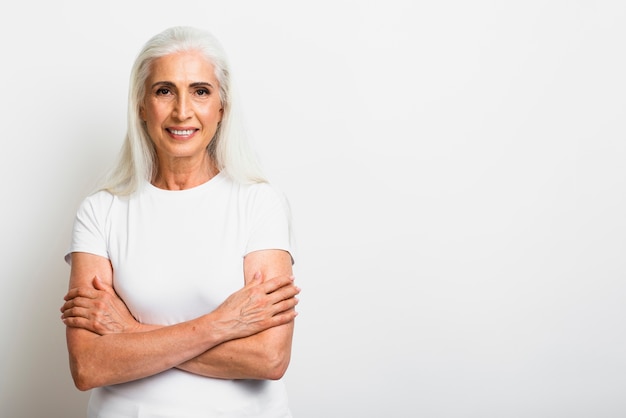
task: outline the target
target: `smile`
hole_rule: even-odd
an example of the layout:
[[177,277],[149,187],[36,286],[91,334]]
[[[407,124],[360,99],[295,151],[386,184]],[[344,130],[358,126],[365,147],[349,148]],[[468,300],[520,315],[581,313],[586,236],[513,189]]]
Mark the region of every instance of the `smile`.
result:
[[169,128],[169,132],[175,135],[182,136],[188,136],[195,132],[195,129],[180,130],[170,129]]

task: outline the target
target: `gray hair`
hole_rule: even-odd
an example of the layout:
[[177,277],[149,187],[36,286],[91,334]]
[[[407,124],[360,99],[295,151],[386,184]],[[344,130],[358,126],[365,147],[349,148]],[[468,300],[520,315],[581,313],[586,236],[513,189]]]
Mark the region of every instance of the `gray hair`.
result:
[[193,27],[172,27],[152,37],[144,46],[137,57],[131,71],[128,101],[127,133],[116,165],[106,178],[101,188],[114,194],[125,195],[132,194],[143,181],[151,181],[156,171],[156,153],[153,144],[139,115],[140,107],[144,99],[145,91],[145,83],[151,71],[151,65],[155,59],[178,52],[196,51],[201,52],[214,67],[215,75],[219,83],[219,94],[223,110],[223,116],[215,135],[207,149],[217,169],[224,172],[235,180],[244,183],[257,183],[267,181],[262,173],[256,156],[249,144],[245,134],[241,112],[233,86],[232,77],[226,54],[218,40],[208,32]]

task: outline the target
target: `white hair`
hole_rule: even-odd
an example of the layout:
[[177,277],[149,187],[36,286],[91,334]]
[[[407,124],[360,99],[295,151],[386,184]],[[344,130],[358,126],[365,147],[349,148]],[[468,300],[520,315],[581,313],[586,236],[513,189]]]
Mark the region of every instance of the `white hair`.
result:
[[142,182],[152,180],[156,169],[156,152],[145,126],[139,115],[140,107],[144,99],[145,91],[145,83],[151,70],[151,65],[155,59],[174,53],[193,51],[201,52],[214,66],[215,76],[219,83],[219,94],[223,110],[223,115],[216,132],[207,149],[217,169],[224,172],[235,180],[244,183],[255,183],[266,182],[255,154],[249,144],[246,137],[241,112],[233,86],[232,77],[226,55],[218,40],[208,32],[190,27],[172,27],[152,37],[144,46],[137,57],[131,71],[128,101],[127,133],[116,165],[107,176],[101,188],[117,195],[127,195],[133,193]]

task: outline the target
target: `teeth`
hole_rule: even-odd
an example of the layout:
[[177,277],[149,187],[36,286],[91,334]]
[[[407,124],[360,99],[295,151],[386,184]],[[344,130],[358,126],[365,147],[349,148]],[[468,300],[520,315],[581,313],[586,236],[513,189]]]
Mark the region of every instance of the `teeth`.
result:
[[172,133],[176,135],[190,135],[192,134],[194,130],[191,129],[187,130],[176,130],[172,129],[171,132]]

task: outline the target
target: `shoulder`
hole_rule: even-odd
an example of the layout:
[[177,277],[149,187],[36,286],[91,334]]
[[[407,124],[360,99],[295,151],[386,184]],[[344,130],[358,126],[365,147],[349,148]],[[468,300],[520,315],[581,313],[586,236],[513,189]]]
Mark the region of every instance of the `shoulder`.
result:
[[84,198],[80,205],[79,211],[82,210],[100,210],[106,208],[110,208],[116,198],[116,196],[109,192],[104,190],[100,190]]
[[118,196],[104,190],[101,190],[85,197],[80,204],[77,213],[78,217],[85,217],[102,220],[108,216],[113,208],[123,202],[128,202],[128,197]]
[[284,207],[288,207],[288,203],[285,193],[273,184],[266,182],[262,183],[240,184],[239,183],[238,188],[240,196],[249,204],[253,206],[272,207],[280,206]]
[[117,196],[105,190],[100,190],[84,198],[83,204],[100,205],[110,205]]

